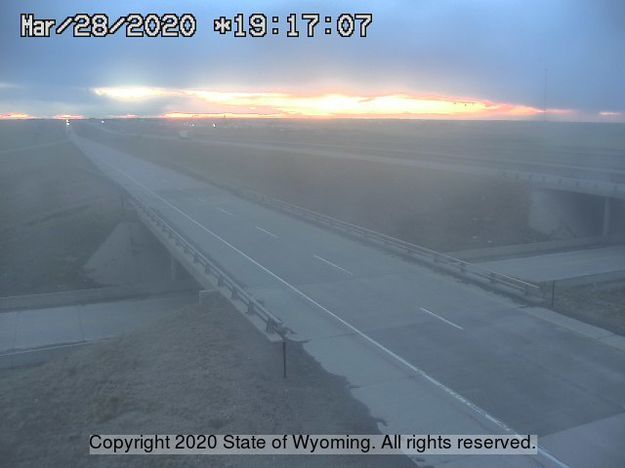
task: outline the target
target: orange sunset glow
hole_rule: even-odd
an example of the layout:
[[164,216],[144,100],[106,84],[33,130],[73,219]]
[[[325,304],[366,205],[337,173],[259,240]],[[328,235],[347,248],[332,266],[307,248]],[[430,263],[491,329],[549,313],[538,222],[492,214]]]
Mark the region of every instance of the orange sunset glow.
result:
[[0,114],[0,120],[17,120],[30,119],[34,117],[30,115],[25,113],[21,113],[15,112],[17,113],[4,113]]
[[[429,95],[418,95],[402,93],[374,96],[351,95],[339,93],[316,95],[301,95],[286,93],[262,92],[224,92],[200,89],[135,87],[105,87],[92,89],[94,93],[101,97],[130,104],[157,99],[164,101],[173,110],[160,115],[169,118],[207,118],[219,115],[242,117],[270,117],[274,118],[297,117],[327,118],[331,117],[348,118],[447,118],[526,118],[542,114],[543,110],[534,107],[509,103],[500,103],[482,99]],[[568,110],[547,110],[548,113],[559,114]]]

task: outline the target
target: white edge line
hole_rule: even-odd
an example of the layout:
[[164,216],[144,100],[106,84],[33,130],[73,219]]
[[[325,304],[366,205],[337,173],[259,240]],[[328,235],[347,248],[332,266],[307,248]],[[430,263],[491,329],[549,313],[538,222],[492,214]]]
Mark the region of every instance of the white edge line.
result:
[[275,238],[277,238],[279,237],[275,234],[261,227],[257,226],[255,226],[256,229],[269,235]]
[[325,263],[350,275],[354,274],[350,271],[326,259],[315,254],[313,254],[314,257],[319,260]]
[[420,310],[435,317],[444,322],[458,329],[463,330],[463,327],[460,326],[431,311],[423,307],[420,307]]
[[234,216],[233,213],[232,213],[225,209],[220,207],[217,207],[216,209],[230,216]]
[[[418,367],[412,364],[332,312],[273,272],[227,241],[201,224],[179,208],[122,171],[105,163],[100,163],[128,178],[141,188],[153,196],[159,199],[193,223],[223,243],[300,296],[316,306],[372,345],[388,355],[441,390],[454,398],[481,416],[499,427],[506,432],[516,434],[513,429],[452,389],[448,387]],[[537,452],[545,456],[555,463],[564,468],[570,468],[543,448],[537,446]]]

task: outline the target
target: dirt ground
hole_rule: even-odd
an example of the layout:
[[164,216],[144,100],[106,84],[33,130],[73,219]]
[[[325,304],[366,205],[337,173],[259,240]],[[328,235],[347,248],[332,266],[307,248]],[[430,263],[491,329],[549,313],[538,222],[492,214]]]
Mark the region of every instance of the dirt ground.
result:
[[215,294],[207,305],[188,307],[149,327],[123,337],[70,352],[60,359],[39,367],[2,371],[0,377],[0,458],[6,467],[129,466],[204,466],[227,467],[320,466],[415,467],[406,457],[271,457],[145,456],[117,457],[88,455],[88,438],[90,434],[258,433],[267,434],[296,433],[339,434],[378,433],[376,422],[369,415],[365,407],[352,397],[344,379],[326,373],[296,344],[288,343],[288,379],[282,379],[280,343],[271,343],[221,297]]
[[556,287],[554,306],[554,310],[582,321],[608,330],[616,334],[625,335],[625,283],[618,282],[611,284],[588,285],[571,287]]
[[99,174],[87,159],[65,137],[65,121],[28,121],[22,122],[6,121],[0,123],[0,251],[0,295],[15,295],[47,292],[98,286],[83,273],[82,266],[89,256],[123,218],[120,202],[120,194],[116,187]]

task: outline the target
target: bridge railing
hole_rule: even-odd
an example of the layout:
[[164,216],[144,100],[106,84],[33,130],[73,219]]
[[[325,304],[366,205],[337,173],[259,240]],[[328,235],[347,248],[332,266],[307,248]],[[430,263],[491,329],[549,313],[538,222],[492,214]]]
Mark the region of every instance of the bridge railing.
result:
[[248,314],[257,316],[265,325],[265,331],[270,334],[275,333],[284,339],[288,331],[280,319],[273,314],[250,293],[237,283],[231,275],[220,265],[183,236],[155,210],[137,198],[129,194],[129,201],[143,220],[157,229],[171,242],[183,251],[193,264],[202,267],[209,280],[220,289],[228,291],[230,295],[230,301],[243,304]]
[[[625,183],[621,182],[612,181],[608,179],[604,180],[590,179],[586,180],[578,178],[564,176],[552,174],[544,174],[500,169],[495,172],[498,176],[517,181],[522,181],[547,188],[565,191],[584,193],[601,196],[620,198],[625,198]],[[608,177],[612,174],[607,170],[604,177]]]
[[324,225],[352,236],[355,236],[391,249],[416,260],[422,261],[455,274],[463,278],[476,280],[482,283],[530,300],[539,301],[544,300],[544,293],[540,286],[511,276],[485,269],[476,265],[431,249],[398,239],[388,235],[325,215],[306,208],[291,204],[245,188],[220,180],[208,178],[210,182],[242,197],[254,201],[318,224]]

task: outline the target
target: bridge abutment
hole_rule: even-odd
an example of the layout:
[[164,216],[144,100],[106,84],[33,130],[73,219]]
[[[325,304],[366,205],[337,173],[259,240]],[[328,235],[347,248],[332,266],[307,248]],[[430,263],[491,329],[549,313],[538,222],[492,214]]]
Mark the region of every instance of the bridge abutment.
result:
[[597,236],[608,237],[625,235],[625,228],[622,217],[625,212],[625,204],[622,200],[603,196],[534,187],[530,188],[529,201],[528,223],[531,228],[554,239],[562,239]]

